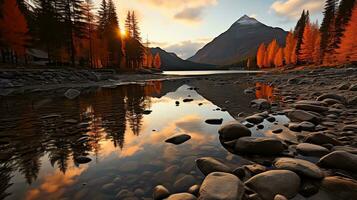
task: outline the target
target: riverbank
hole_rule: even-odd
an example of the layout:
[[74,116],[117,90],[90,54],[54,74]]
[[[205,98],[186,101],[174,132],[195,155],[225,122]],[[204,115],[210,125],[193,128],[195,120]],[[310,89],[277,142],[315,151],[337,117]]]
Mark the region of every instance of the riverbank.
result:
[[[185,193],[171,194],[168,199],[229,199],[263,199],[270,200],[293,199],[298,200],[306,199],[313,200],[322,199],[337,200],[346,199],[353,200],[357,195],[357,84],[357,67],[351,68],[322,68],[314,69],[308,68],[283,72],[273,71],[269,73],[255,76],[210,76],[190,81],[200,94],[221,108],[228,111],[238,121],[222,125],[219,131],[221,143],[229,152],[248,159],[254,163],[247,165],[238,165],[232,168],[229,162],[220,162],[222,158],[208,157],[196,159],[196,165],[206,177],[201,184],[192,187]],[[161,195],[164,190],[161,185],[154,189],[153,197]],[[280,116],[286,116],[289,122],[279,127]],[[248,102],[247,96],[253,95],[258,99]],[[265,137],[252,137],[253,133],[262,133]],[[242,91],[242,87],[246,87],[243,94],[235,91]],[[238,106],[237,101],[243,102]],[[268,131],[262,130],[268,127]]]

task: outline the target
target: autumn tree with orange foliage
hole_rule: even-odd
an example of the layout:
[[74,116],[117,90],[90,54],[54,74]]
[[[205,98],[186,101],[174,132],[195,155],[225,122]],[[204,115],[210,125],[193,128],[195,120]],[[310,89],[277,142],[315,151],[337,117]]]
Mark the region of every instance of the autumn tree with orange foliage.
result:
[[265,61],[266,47],[264,43],[263,43],[259,46],[257,54],[257,64],[259,68],[263,68],[265,65]]
[[160,69],[162,64],[161,62],[161,58],[159,53],[156,53],[155,57],[154,58],[154,67],[158,69]]
[[11,60],[17,62],[17,57],[25,54],[26,45],[29,38],[28,33],[28,28],[27,23],[17,4],[16,0],[4,0],[1,10],[2,16],[0,19],[0,42],[2,51],[9,50],[12,52]]
[[275,39],[268,45],[267,50],[267,55],[268,63],[266,63],[267,65],[267,67],[271,67],[274,63],[275,58],[276,54],[277,53],[279,49],[279,45],[276,39]]
[[355,5],[353,10],[352,13],[351,19],[347,26],[346,27],[343,37],[342,37],[340,46],[338,50],[337,51],[337,60],[339,63],[343,63],[353,61],[357,61],[357,5]]
[[282,67],[284,63],[284,52],[283,48],[279,48],[279,50],[277,52],[275,56],[274,62],[274,66],[277,67]]
[[284,50],[284,60],[286,65],[295,64],[296,64],[296,50],[297,40],[294,36],[292,32],[289,32],[286,38],[286,44]]

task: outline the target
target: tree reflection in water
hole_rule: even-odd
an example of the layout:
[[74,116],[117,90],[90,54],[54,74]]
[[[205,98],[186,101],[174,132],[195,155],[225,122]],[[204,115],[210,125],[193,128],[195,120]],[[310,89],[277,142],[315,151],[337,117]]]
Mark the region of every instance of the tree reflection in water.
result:
[[[9,195],[8,188],[12,185],[11,180],[11,174],[18,170],[26,180],[28,184],[32,184],[37,178],[41,167],[41,158],[48,154],[49,161],[52,166],[58,168],[64,175],[68,169],[69,163],[74,163],[79,156],[86,156],[93,153],[97,158],[101,150],[101,141],[104,139],[110,139],[115,147],[123,148],[127,123],[134,134],[139,136],[143,118],[143,111],[150,108],[151,104],[149,97],[161,95],[162,86],[162,82],[151,82],[143,86],[144,85],[137,85],[121,86],[115,89],[107,89],[103,88],[92,92],[82,92],[81,98],[71,101],[64,98],[50,97],[43,99],[43,95],[35,95],[7,97],[1,100],[0,109],[1,113],[0,120],[0,176],[1,180],[0,185],[0,200]],[[56,101],[54,106],[52,101]]]
[[276,101],[275,100],[274,92],[274,88],[273,86],[258,82],[256,84],[256,98],[259,99],[266,99],[270,102]]

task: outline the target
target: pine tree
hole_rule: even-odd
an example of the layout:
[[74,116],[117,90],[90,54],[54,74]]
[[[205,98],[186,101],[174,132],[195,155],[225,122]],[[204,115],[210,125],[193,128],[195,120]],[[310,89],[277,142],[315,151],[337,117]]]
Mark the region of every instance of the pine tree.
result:
[[335,23],[335,32],[336,30],[335,37],[335,42],[336,42],[335,46],[338,47],[341,41],[341,38],[343,35],[344,30],[350,19],[352,14],[352,11],[356,1],[354,0],[341,0],[337,11]]
[[[300,50],[303,40],[303,36],[306,24],[309,20],[309,11],[306,11],[304,10],[299,20],[298,21],[294,31],[294,35],[297,41],[296,46],[296,58],[298,58],[298,53],[299,55]],[[298,59],[297,62],[299,62]]]
[[357,10],[357,5],[355,5],[353,10],[352,13],[350,22],[348,24],[345,29],[346,29],[343,36],[341,40],[340,48],[337,51],[337,56],[338,62],[343,63],[344,63],[352,61],[357,61]]
[[132,21],[131,12],[129,11],[128,10],[127,15],[125,22],[125,29],[126,37],[133,37],[133,35],[132,30],[133,32]]
[[107,13],[108,11],[107,4],[106,0],[102,0],[99,11],[98,12],[98,19],[99,17],[98,26],[98,32],[102,34],[104,31],[107,25],[108,19],[108,13]]
[[140,30],[138,25],[138,21],[134,11],[132,11],[131,18],[132,33],[132,37],[137,40],[140,41],[141,41]]
[[108,0],[107,15],[108,13],[107,20],[107,26],[105,31],[104,32],[108,41],[109,57],[110,62],[111,60],[111,65],[120,67],[121,60],[123,55],[122,48],[122,42],[120,32],[119,23],[117,15],[115,6],[112,0]]
[[266,47],[264,43],[262,43],[259,47],[257,53],[257,64],[259,68],[263,68],[264,66],[264,60],[266,52]]
[[321,58],[324,59],[326,53],[331,53],[332,49],[333,51],[331,44],[334,38],[335,30],[335,20],[336,8],[337,0],[326,0],[324,12],[324,17],[320,28],[321,36]]

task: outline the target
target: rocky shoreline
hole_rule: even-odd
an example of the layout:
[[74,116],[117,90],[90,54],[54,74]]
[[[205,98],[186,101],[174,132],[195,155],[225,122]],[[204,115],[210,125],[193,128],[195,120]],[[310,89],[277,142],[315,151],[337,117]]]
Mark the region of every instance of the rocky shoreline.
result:
[[[221,93],[233,92],[237,84],[247,82],[251,85],[258,82],[274,88],[273,93],[274,99],[263,98],[252,101],[251,106],[257,109],[255,113],[237,113],[240,109],[233,105],[235,100],[217,92],[213,98],[218,105],[228,110],[237,120],[222,125],[218,133],[223,146],[232,153],[252,161],[252,164],[233,167],[230,163],[221,162],[220,158],[204,157],[196,160],[196,165],[205,176],[203,183],[193,185],[181,193],[172,194],[162,184],[155,187],[153,193],[153,199],[184,200],[204,199],[211,200],[223,199],[228,200],[281,200],[288,199],[301,200],[305,199],[312,200],[354,200],[357,196],[357,73],[357,69],[355,65],[354,68],[326,69],[308,69],[283,73],[271,73],[260,76],[234,77],[233,75],[221,77],[213,76],[194,81],[193,85],[198,88],[200,93],[210,96],[210,92],[202,88],[217,87],[226,89]],[[254,137],[252,132],[258,132],[266,124],[277,125],[278,116],[286,116],[290,121],[279,128],[275,128],[270,131],[272,137]],[[244,95],[249,95],[263,89],[258,84],[253,87],[246,88]],[[288,134],[293,137],[283,137]]]

